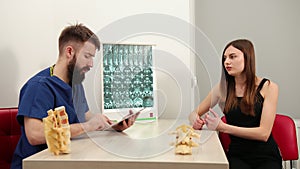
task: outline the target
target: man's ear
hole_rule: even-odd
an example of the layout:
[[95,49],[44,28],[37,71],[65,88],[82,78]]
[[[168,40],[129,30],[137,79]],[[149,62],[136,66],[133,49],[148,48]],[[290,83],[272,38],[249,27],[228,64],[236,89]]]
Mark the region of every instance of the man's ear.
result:
[[73,47],[71,46],[67,46],[65,49],[66,55],[68,59],[72,59],[75,53],[75,51]]

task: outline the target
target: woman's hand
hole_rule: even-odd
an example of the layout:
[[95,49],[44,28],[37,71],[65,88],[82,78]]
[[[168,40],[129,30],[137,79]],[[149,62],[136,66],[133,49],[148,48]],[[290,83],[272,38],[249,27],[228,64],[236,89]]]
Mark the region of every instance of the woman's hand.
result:
[[193,124],[193,128],[197,130],[201,130],[203,126],[205,123],[203,119],[198,116],[197,117],[194,123]]
[[211,112],[211,116],[208,112],[205,116],[205,123],[208,129],[211,130],[217,130],[217,128],[220,122],[220,118],[219,115],[210,108],[209,111]]

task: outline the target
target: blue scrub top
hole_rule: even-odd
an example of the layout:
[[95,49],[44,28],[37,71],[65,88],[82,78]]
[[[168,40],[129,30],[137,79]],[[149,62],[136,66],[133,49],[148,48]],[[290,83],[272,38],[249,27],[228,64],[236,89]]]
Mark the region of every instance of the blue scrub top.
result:
[[30,145],[25,134],[24,123],[24,116],[33,118],[41,119],[48,116],[47,111],[50,109],[54,109],[60,106],[65,106],[66,111],[68,115],[70,125],[71,123],[85,122],[85,113],[89,110],[86,99],[84,89],[82,84],[78,84],[71,86],[55,76],[51,76],[50,68],[48,68],[43,70],[34,76],[22,87],[19,98],[19,102],[17,118],[18,121],[21,126],[21,136],[14,153],[11,168],[14,169],[22,169],[22,159],[23,159],[29,156],[47,148],[47,145],[45,144],[34,146]]

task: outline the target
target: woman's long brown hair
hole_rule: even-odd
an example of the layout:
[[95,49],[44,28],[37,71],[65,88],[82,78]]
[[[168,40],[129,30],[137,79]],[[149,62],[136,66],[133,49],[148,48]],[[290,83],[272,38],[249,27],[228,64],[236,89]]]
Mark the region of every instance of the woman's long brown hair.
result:
[[224,109],[224,113],[226,113],[232,109],[237,107],[238,105],[238,100],[236,94],[235,84],[235,80],[233,76],[229,75],[225,68],[224,64],[225,58],[224,59],[224,54],[226,50],[229,46],[232,46],[240,50],[244,55],[244,64],[245,66],[243,72],[245,74],[246,78],[246,90],[245,90],[243,98],[241,99],[240,106],[243,113],[255,116],[254,109],[255,98],[256,92],[256,79],[255,56],[254,47],[251,41],[244,39],[239,39],[231,42],[227,44],[223,51],[222,58],[222,64],[224,73],[222,73],[222,76],[226,76],[225,77],[227,89],[227,94]]

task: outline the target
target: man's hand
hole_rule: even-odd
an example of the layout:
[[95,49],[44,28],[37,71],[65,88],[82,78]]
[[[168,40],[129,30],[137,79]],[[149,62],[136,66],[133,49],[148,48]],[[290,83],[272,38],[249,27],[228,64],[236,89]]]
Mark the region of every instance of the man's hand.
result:
[[96,113],[92,115],[89,121],[87,121],[85,126],[84,127],[84,128],[86,132],[98,130],[103,130],[107,125],[108,121],[111,121],[108,118],[100,113]]
[[136,119],[139,114],[139,113],[134,114],[136,115],[131,115],[133,114],[132,110],[130,110],[128,116],[132,116],[128,118],[127,119],[125,115],[125,119],[112,127],[113,129],[120,132],[123,131],[133,125]]

